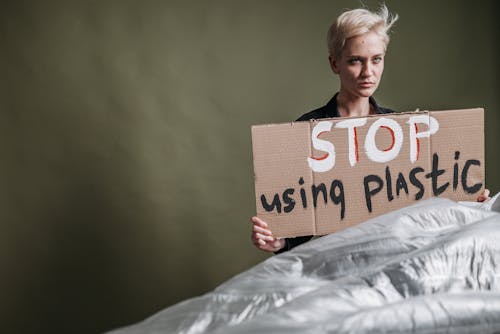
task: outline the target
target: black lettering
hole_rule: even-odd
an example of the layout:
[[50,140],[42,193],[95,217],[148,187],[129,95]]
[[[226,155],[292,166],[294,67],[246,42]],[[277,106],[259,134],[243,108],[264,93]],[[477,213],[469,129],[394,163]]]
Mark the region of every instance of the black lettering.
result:
[[396,184],[396,195],[399,197],[401,189],[404,189],[407,195],[409,194],[407,183],[403,174],[400,172],[398,175],[398,176]]
[[283,209],[285,213],[289,213],[290,212],[294,209],[295,205],[295,200],[289,196],[292,195],[294,193],[294,189],[293,188],[289,188],[284,191],[282,196],[283,200],[284,203],[288,205],[283,208]]
[[302,188],[301,187],[300,192],[303,208],[307,208],[307,202],[305,190]]
[[418,200],[422,198],[425,192],[425,189],[422,183],[417,179],[416,174],[419,173],[424,172],[424,169],[420,167],[414,167],[410,172],[409,177],[410,181],[413,185],[419,189],[419,191],[415,196],[415,200]]
[[[453,190],[456,191],[458,184],[459,176],[458,178],[459,171],[458,164],[459,163],[455,162],[454,166],[453,179]],[[459,151],[455,151],[455,161],[456,161],[459,159],[460,153]]]
[[[345,215],[345,200],[343,184],[340,180],[334,180],[331,184],[330,193],[330,198],[337,206],[340,202],[341,206],[341,219],[342,221]],[[337,195],[336,189],[339,189],[339,193]]]
[[281,213],[281,204],[278,193],[274,195],[273,200],[271,204],[268,204],[266,198],[264,194],[262,194],[261,197],[261,202],[263,207],[266,211],[271,212],[273,211],[276,206],[277,213]]
[[394,199],[392,191],[392,183],[390,170],[388,165],[385,171],[386,182],[387,196],[389,202],[393,200]]
[[446,183],[439,187],[438,186],[438,177],[446,172],[445,171],[444,169],[439,170],[441,169],[438,168],[439,160],[437,153],[433,154],[432,170],[430,173],[426,174],[426,178],[431,178],[432,180],[432,184],[433,194],[434,196],[438,196],[446,190],[449,185],[449,182]]
[[[301,187],[300,192],[303,208],[307,208],[307,204],[306,193],[303,187],[302,189]],[[304,184],[304,181],[302,177],[299,180],[299,184],[302,185]]]
[[[369,212],[372,212],[372,204],[371,197],[373,196],[382,190],[383,185],[383,181],[379,176],[375,175],[367,175],[369,176],[365,176],[364,180],[365,198],[367,207]],[[377,187],[373,189],[370,189],[370,182],[374,182],[377,183]]]
[[327,201],[327,192],[326,187],[324,183],[322,183],[317,186],[316,185],[312,185],[311,190],[312,188],[313,202],[313,206],[316,207],[317,205],[317,198],[319,193],[321,192],[323,195],[324,202],[326,205]]
[[462,186],[465,192],[469,194],[473,194],[477,192],[481,189],[482,185],[482,183],[477,183],[472,186],[469,187],[467,184],[467,180],[469,168],[473,165],[480,166],[480,161],[472,159],[466,161],[464,167],[462,171],[461,179],[462,183]]

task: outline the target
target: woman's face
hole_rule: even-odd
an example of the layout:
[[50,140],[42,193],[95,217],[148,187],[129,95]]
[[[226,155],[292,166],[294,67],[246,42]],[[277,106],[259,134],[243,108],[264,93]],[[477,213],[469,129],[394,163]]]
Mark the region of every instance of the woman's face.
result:
[[340,92],[352,98],[369,97],[374,93],[378,86],[381,79],[384,68],[385,44],[382,38],[376,32],[368,32],[368,33],[351,38],[346,41],[344,48],[339,59],[334,59],[330,55],[330,64],[333,72],[339,75],[340,81]]

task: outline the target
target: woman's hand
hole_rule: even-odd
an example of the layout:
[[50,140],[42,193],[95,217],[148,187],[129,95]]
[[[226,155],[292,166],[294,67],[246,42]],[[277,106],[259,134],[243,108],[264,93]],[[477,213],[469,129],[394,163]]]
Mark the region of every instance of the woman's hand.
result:
[[490,191],[487,189],[485,189],[482,194],[479,195],[477,199],[477,202],[484,202],[490,199],[489,194],[490,196]]
[[271,232],[268,227],[268,223],[255,216],[251,218],[252,223],[253,223],[251,239],[254,245],[258,248],[265,251],[270,252],[276,252],[282,249],[285,245],[285,239],[278,239],[273,237]]

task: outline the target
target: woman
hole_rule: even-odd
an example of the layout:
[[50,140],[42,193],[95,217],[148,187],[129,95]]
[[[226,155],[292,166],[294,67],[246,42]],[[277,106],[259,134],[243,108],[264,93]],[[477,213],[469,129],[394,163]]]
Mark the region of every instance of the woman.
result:
[[[340,90],[326,105],[301,116],[297,121],[304,121],[312,119],[339,117],[358,117],[373,114],[381,114],[394,112],[389,109],[379,107],[372,97],[380,82],[384,68],[384,59],[389,40],[388,32],[398,17],[390,15],[385,5],[380,8],[379,12],[371,12],[365,9],[356,9],[342,13],[328,31],[327,40],[329,52],[329,61],[332,71],[340,77]],[[252,217],[253,228],[252,233],[252,242],[260,249],[270,252],[280,253],[310,240],[313,236],[283,239],[274,238],[266,222],[257,217]],[[483,201],[489,197],[487,189],[484,194],[479,197],[477,201]]]

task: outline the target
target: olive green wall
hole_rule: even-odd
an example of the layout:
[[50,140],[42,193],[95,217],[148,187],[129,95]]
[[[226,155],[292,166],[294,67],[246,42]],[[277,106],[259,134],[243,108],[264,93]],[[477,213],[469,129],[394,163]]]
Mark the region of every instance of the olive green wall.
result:
[[[178,301],[207,292],[230,277],[265,259],[267,255],[255,249],[250,242],[250,218],[254,210],[250,125],[288,121],[326,102],[339,87],[336,78],[330,73],[324,39],[328,26],[341,9],[359,7],[359,1],[87,1],[2,1],[0,12],[0,131],[1,135],[0,192],[0,318],[3,333],[94,333],[136,322]],[[385,78],[376,96],[380,104],[402,111],[424,108],[433,110],[482,106],[486,108],[487,184],[494,192],[500,191],[499,126],[499,41],[498,7],[495,1],[428,1],[386,1],[391,11],[400,13],[386,60]],[[371,8],[376,8],[377,1],[363,1]]]

